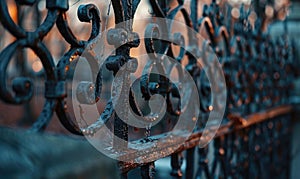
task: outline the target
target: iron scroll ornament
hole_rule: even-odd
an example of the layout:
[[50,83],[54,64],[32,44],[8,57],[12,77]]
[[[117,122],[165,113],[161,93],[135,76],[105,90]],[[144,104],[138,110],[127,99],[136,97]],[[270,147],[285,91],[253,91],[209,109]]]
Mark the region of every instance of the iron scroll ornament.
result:
[[[1,82],[1,89],[0,87],[1,98],[6,102],[14,104],[19,104],[28,101],[32,97],[33,93],[33,84],[29,78],[21,77],[17,78],[13,80],[13,93],[9,90],[6,79],[7,71],[8,64],[12,56],[16,49],[30,48],[35,52],[40,59],[42,63],[45,70],[46,76],[46,81],[45,86],[52,91],[53,88],[57,88],[57,90],[53,90],[53,94],[49,93],[45,94],[46,100],[43,110],[36,122],[33,125],[32,130],[36,131],[40,131],[44,129],[53,115],[53,111],[56,105],[56,99],[54,98],[62,97],[66,95],[64,90],[63,83],[58,83],[58,81],[54,70],[55,68],[54,61],[50,53],[47,48],[42,42],[43,37],[49,32],[55,23],[59,12],[68,9],[63,2],[58,7],[51,3],[47,3],[48,13],[46,18],[44,22],[37,28],[35,32],[27,32],[22,28],[20,26],[16,25],[9,14],[6,2],[3,0],[0,3],[1,7],[0,18],[5,27],[13,36],[17,37],[17,40],[3,50],[0,55],[2,60],[1,59],[0,66],[1,70],[0,74]],[[24,1],[25,4],[28,1]]]
[[[1,80],[0,95],[1,99],[8,103],[15,104],[20,104],[29,101],[33,94],[33,84],[31,79],[24,77],[19,77],[13,80],[12,85],[13,92],[8,89],[10,89],[7,84],[7,67],[16,49],[30,48],[35,52],[42,62],[46,77],[45,86],[45,95],[46,101],[44,105],[43,110],[37,120],[32,126],[31,131],[43,131],[51,119],[51,118],[55,110],[62,124],[71,132],[77,134],[81,134],[81,131],[73,121],[66,116],[68,116],[64,99],[67,95],[65,82],[66,78],[66,70],[74,56],[81,54],[87,43],[92,41],[100,32],[100,15],[98,10],[93,4],[79,6],[78,13],[79,20],[83,22],[88,22],[92,21],[92,32],[88,41],[78,41],[68,26],[65,13],[68,9],[68,1],[47,1],[46,6],[48,10],[47,16],[43,23],[33,32],[28,32],[14,22],[8,12],[7,4],[4,0],[0,1],[1,9],[0,16],[1,22],[10,33],[18,39],[3,50],[0,55],[2,59],[0,63],[1,72],[0,73]],[[47,48],[42,41],[45,36],[50,32],[55,23],[56,23],[63,37],[71,44],[71,49],[62,58],[56,67],[52,56]],[[36,1],[17,1],[18,4],[23,5],[33,5]],[[99,84],[101,86],[101,77],[97,76]],[[101,91],[96,91],[96,97],[100,92]],[[95,89],[102,89],[98,85]]]
[[[112,71],[114,75],[114,79],[118,79],[117,75],[120,71],[124,70],[127,74],[123,75],[124,79],[120,88],[122,93],[129,94],[133,102],[123,101],[118,101],[117,104],[126,106],[120,106],[125,110],[130,107],[137,108],[137,111],[139,111],[134,102],[135,97],[131,95],[131,90],[128,86],[128,74],[133,73],[135,69],[130,67],[136,66],[136,59],[126,55],[130,49],[129,47],[136,47],[139,43],[139,39],[137,34],[125,28],[132,24],[131,20],[116,24],[116,28],[108,30],[107,39],[108,43],[115,46],[115,55],[109,56],[106,60],[106,68]],[[150,80],[151,66],[158,65],[152,62],[155,61],[159,61],[159,54],[157,60],[157,54],[158,54],[153,46],[152,42],[158,40],[154,37],[155,25],[149,23],[149,31],[151,35],[146,35],[145,43],[147,44],[147,50],[149,57],[155,59],[149,60],[150,65],[145,67],[143,78],[141,91],[145,98],[156,93],[160,93],[168,97],[172,95],[176,97],[176,91],[173,85],[168,84],[169,82],[164,79],[154,82],[161,86],[161,91],[159,92],[151,89]],[[115,148],[123,149],[127,147],[128,131],[128,125],[126,119],[120,119],[118,113],[116,116],[115,109],[116,107],[111,108],[110,104],[114,100],[113,98],[109,100],[104,111],[100,116],[97,121],[82,130],[84,134],[91,136],[95,134],[99,130],[104,127],[110,117],[115,117],[114,128],[115,136],[123,140],[123,144]],[[180,53],[184,53],[184,56],[188,56],[189,64],[183,68],[188,69],[189,65],[193,63],[195,59],[197,59],[200,53],[198,51],[197,55],[193,55],[193,53],[188,53],[189,47],[190,44],[187,44],[187,51],[182,41],[182,35],[178,34],[169,36],[169,33],[166,39],[158,42],[165,46],[159,50],[163,50],[159,53],[163,56],[165,55],[175,57],[171,50],[171,45],[180,45],[182,48]],[[170,15],[166,14],[169,17],[174,17],[179,11],[185,15],[185,26],[187,23],[189,28],[193,27],[189,18],[186,12],[180,4]],[[175,116],[181,114],[182,109],[178,108],[169,108],[168,111]],[[166,19],[162,19],[162,23],[157,24],[165,24],[169,32],[172,25],[172,23],[165,23]],[[193,120],[192,124],[196,121],[198,115],[192,116],[195,113],[190,113],[192,115],[186,118]],[[176,69],[180,72],[183,65],[175,65],[169,69]],[[189,42],[192,43],[192,38],[194,34],[188,34]],[[219,119],[221,115],[216,112],[213,117]],[[147,135],[145,141],[155,141],[154,139],[150,139]],[[201,144],[205,145],[210,140],[206,140]],[[176,60],[180,63],[182,62],[177,56]],[[160,70],[164,73],[168,73],[168,71]],[[196,110],[199,110],[196,104],[195,106]],[[218,107],[216,104],[215,112]],[[226,100],[222,98],[221,102]],[[133,64],[127,66],[128,63]],[[219,100],[215,100],[214,104]],[[213,123],[218,125],[220,123]],[[206,48],[210,48],[207,45]],[[183,48],[186,51],[182,51]],[[163,86],[165,82],[166,86]],[[110,111],[107,114],[106,111]]]

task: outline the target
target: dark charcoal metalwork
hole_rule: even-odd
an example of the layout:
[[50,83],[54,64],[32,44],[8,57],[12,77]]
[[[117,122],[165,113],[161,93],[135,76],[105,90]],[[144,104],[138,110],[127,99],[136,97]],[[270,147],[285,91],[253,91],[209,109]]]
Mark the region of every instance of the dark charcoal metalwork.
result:
[[[185,1],[177,0],[177,7],[170,9],[167,1],[149,0],[153,17],[159,17],[173,19],[179,14],[183,16],[186,25],[198,32],[202,30],[206,31],[208,38],[200,50],[197,37],[188,34],[187,37],[180,33],[173,34],[167,25],[164,30],[173,37],[174,45],[182,43],[186,37],[190,43],[183,45],[206,60],[205,49],[211,47],[218,56],[224,70],[228,92],[226,114],[217,135],[211,144],[204,148],[197,148],[203,128],[197,128],[190,138],[171,156],[171,167],[170,176],[177,178],[185,177],[190,178],[226,178],[230,177],[235,178],[245,177],[250,178],[285,178],[289,176],[290,141],[289,141],[291,122],[290,118],[291,108],[288,101],[293,79],[297,76],[292,72],[298,64],[294,56],[295,48],[294,44],[285,34],[275,42],[271,40],[270,34],[263,32],[266,17],[260,12],[265,12],[265,5],[257,1],[256,11],[259,15],[253,30],[248,18],[249,12],[241,6],[239,19],[233,24],[222,13],[221,7],[214,1],[210,4],[203,7],[203,15],[198,15],[198,0],[191,0],[190,12],[183,6]],[[17,39],[0,52],[0,96],[3,101],[12,104],[21,104],[30,100],[33,95],[33,81],[26,76],[15,78],[11,84],[7,82],[7,73],[8,65],[17,49],[29,48],[35,52],[42,62],[46,78],[45,83],[45,103],[42,111],[32,126],[31,131],[38,132],[43,131],[55,113],[67,130],[75,134],[92,134],[103,125],[114,118],[114,134],[128,142],[128,126],[114,111],[111,99],[107,103],[105,109],[98,121],[85,129],[80,129],[67,112],[66,99],[68,93],[66,82],[72,60],[76,57],[81,55],[94,58],[92,54],[82,52],[101,32],[100,10],[93,4],[80,5],[77,12],[78,18],[81,22],[91,23],[92,30],[88,40],[81,40],[75,36],[68,24],[68,17],[66,13],[69,9],[68,0],[46,0],[47,16],[43,23],[33,32],[28,32],[12,20],[5,0],[0,0],[0,20],[5,29]],[[208,115],[211,102],[209,81],[203,77],[203,69],[197,65],[197,59],[182,48],[177,58],[170,47],[172,44],[157,40],[159,35],[158,24],[150,23],[146,31],[152,39],[145,39],[145,46],[152,59],[145,67],[140,83],[142,95],[145,100],[149,100],[152,95],[159,94],[167,96],[168,112],[172,117],[180,115],[181,109],[172,105],[171,97],[181,98],[173,84],[164,78],[150,79],[150,73],[154,65],[163,70],[162,64],[155,63],[156,53],[164,53],[181,63],[184,56],[188,56],[188,63],[185,67],[195,81],[200,81],[199,92],[201,104],[200,108],[203,113]],[[122,92],[130,95],[130,102],[118,101],[125,113],[131,107],[136,114],[141,114],[129,85],[129,74],[135,72],[139,60],[130,56],[130,49],[140,47],[139,34],[133,31],[133,24],[135,13],[141,0],[112,0],[115,17],[115,28],[109,30],[107,39],[109,44],[117,47],[115,53],[106,60],[106,68],[116,74],[127,61],[131,64],[127,67],[123,83]],[[55,24],[66,42],[70,44],[70,49],[60,59],[56,66],[52,54],[42,41]],[[78,101],[87,104],[97,102],[100,97],[102,86],[102,69],[91,72],[97,84],[82,83],[78,93],[87,95],[87,99],[83,98]],[[155,178],[155,167],[154,162],[146,164],[125,163],[121,162],[119,164],[123,179],[127,177],[127,172],[141,165],[141,178]],[[33,5],[37,2],[29,0],[23,1],[15,0],[18,5]],[[162,48],[157,50],[153,41],[161,42]],[[121,149],[128,146],[125,142],[114,147]],[[182,162],[186,156],[186,169],[182,170]],[[151,142],[151,136],[148,132],[146,138]],[[206,123],[199,117],[199,124]],[[98,65],[89,60],[91,66]],[[129,20],[128,23],[120,23]],[[213,152],[212,157],[208,155]]]

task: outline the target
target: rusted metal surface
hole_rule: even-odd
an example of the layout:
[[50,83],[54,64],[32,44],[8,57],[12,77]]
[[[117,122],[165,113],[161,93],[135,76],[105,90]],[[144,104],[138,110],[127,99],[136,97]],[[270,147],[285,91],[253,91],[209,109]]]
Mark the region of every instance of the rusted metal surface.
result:
[[[236,120],[240,121],[241,122],[237,123],[233,120],[230,122],[221,126],[218,131],[215,137],[216,138],[217,138],[248,129],[252,126],[260,124],[266,122],[271,122],[272,124],[272,120],[278,117],[282,117],[289,116],[293,110],[292,106],[281,106],[273,109],[269,109],[269,110],[247,116],[244,118],[240,117],[236,117],[235,121]],[[176,154],[181,152],[198,146],[199,144],[200,139],[203,133],[203,129],[201,132],[201,130],[199,131],[195,131],[184,144],[181,145],[176,152]],[[142,165],[143,164],[137,164],[129,163],[120,168],[124,171],[128,171]],[[157,136],[153,137],[153,141],[154,140],[159,137],[162,138],[165,136],[161,135],[163,136]],[[166,142],[166,145],[161,147],[166,149],[168,148],[168,144]]]

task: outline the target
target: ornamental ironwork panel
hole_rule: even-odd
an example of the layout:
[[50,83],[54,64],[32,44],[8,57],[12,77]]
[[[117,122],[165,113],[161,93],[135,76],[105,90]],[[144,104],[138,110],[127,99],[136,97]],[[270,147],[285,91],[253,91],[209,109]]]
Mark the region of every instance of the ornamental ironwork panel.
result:
[[[76,36],[70,25],[72,21],[67,14],[70,2],[66,0],[46,0],[47,15],[34,31],[28,31],[15,21],[9,12],[8,1],[0,0],[0,20],[4,28],[16,39],[0,52],[0,99],[6,103],[18,105],[30,101],[34,93],[34,83],[28,74],[24,73],[12,80],[8,78],[9,65],[17,50],[31,49],[41,61],[43,69],[40,75],[45,77],[43,86],[45,90],[44,95],[45,101],[42,112],[32,125],[30,131],[41,132],[46,128],[55,113],[62,125],[73,134],[84,135],[89,139],[100,134],[105,138],[105,132],[100,133],[103,128],[107,128],[107,133],[112,132],[111,147],[102,148],[106,154],[118,160],[122,178],[126,178],[130,170],[140,167],[142,178],[155,178],[155,161],[163,157],[170,156],[171,166],[170,177],[181,178],[223,178],[258,177],[267,178],[272,177],[285,178],[289,176],[290,141],[291,127],[289,98],[299,63],[296,59],[294,42],[285,34],[275,39],[268,32],[268,25],[284,7],[276,10],[273,1],[255,2],[237,7],[231,6],[226,2],[213,2],[202,6],[198,0],[187,2],[182,0],[172,1],[149,0],[148,8],[150,16],[141,20],[135,15],[140,5],[140,0],[112,0],[108,8],[109,13],[112,7],[114,14],[114,28],[101,27],[101,12],[95,4],[88,4],[78,1],[77,17],[81,22],[90,23],[89,39],[84,40]],[[55,25],[67,45],[68,50],[56,63],[45,41],[46,36],[51,33]],[[83,106],[94,105],[102,100],[105,88],[111,88],[111,92],[97,118],[90,122],[84,121],[91,117],[82,114],[87,112]],[[69,97],[76,100],[79,105],[77,112],[80,116],[78,121],[70,109],[72,104],[67,102]],[[28,6],[34,8],[38,0],[15,0],[18,7]],[[90,74],[90,81],[82,80],[70,87],[77,72],[83,76],[85,72]],[[81,58],[85,58],[90,70],[76,72],[76,66],[80,66]],[[132,50],[144,48],[147,57],[133,55]],[[113,49],[108,55],[99,53],[106,45]],[[144,26],[142,33],[134,28],[135,21]],[[113,83],[110,87],[106,82],[107,74],[111,74]],[[162,102],[151,106],[151,101],[158,99],[157,95],[161,96]],[[137,73],[141,74],[132,84],[131,76]],[[142,121],[134,121],[132,116],[140,117]],[[177,78],[177,82],[171,81],[171,74]],[[182,164],[185,159],[186,170],[182,171]],[[141,138],[133,137],[138,133],[143,133]],[[178,24],[180,29],[172,29]],[[19,58],[20,64],[25,63]],[[178,16],[182,19],[179,23]]]

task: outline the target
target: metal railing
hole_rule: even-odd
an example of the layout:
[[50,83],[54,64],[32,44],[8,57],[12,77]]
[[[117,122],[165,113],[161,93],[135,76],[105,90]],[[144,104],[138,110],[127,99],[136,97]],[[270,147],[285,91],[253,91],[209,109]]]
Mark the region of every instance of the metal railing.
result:
[[[295,59],[295,44],[284,35],[274,41],[268,33],[264,31],[269,18],[265,7],[272,7],[272,1],[262,4],[258,1],[251,12],[251,6],[241,6],[240,11],[235,11],[229,6],[219,6],[215,1],[203,7],[203,13],[198,15],[199,5],[197,0],[191,0],[189,11],[184,5],[184,1],[177,0],[171,9],[166,1],[150,0],[149,6],[152,10],[152,17],[175,20],[176,15],[182,16],[187,27],[191,28],[197,32],[204,32],[207,37],[200,46],[200,39],[192,34],[185,36],[180,32],[174,35],[170,26],[166,25],[163,30],[169,38],[169,42],[158,39],[159,27],[163,24],[156,24],[155,20],[147,25],[151,30],[145,39],[145,46],[150,58],[158,58],[155,54],[162,54],[175,59],[192,77],[195,81],[200,81],[197,86],[199,96],[201,115],[193,132],[171,155],[171,176],[175,177],[198,178],[224,178],[257,177],[268,178],[272,177],[285,178],[289,176],[289,170],[291,123],[290,116],[292,108],[289,104],[289,92],[296,74],[298,63]],[[92,4],[79,5],[78,12],[79,21],[91,23],[92,28],[89,40],[79,40],[73,33],[69,25],[67,12],[69,8],[69,0],[46,0],[47,16],[41,24],[32,32],[27,31],[13,21],[5,0],[0,0],[0,20],[5,29],[15,37],[15,41],[2,50],[0,57],[0,98],[8,104],[21,104],[30,100],[33,95],[33,81],[27,77],[17,77],[10,82],[7,78],[8,72],[8,66],[17,49],[23,49],[28,48],[34,51],[42,62],[45,79],[45,103],[42,111],[30,130],[36,132],[44,131],[55,112],[61,123],[72,133],[80,135],[90,135],[95,133],[112,120],[114,135],[125,141],[129,140],[130,126],[115,113],[113,102],[113,95],[108,101],[98,120],[82,129],[75,120],[71,118],[67,110],[66,100],[68,93],[67,83],[68,75],[75,73],[70,70],[75,58],[85,54],[91,58],[97,58],[83,51],[96,41],[101,33],[100,12],[96,6]],[[139,7],[140,0],[112,0],[115,22],[115,28],[110,29],[107,34],[107,43],[116,47],[115,53],[105,60],[107,70],[117,74],[124,64],[131,64],[126,67],[126,75],[134,73],[139,60],[131,57],[130,52],[132,48],[140,48],[139,34],[133,31],[133,24],[136,11]],[[220,127],[211,143],[203,148],[198,146],[204,131],[205,118],[217,107],[212,105],[211,88],[209,81],[203,77],[203,66],[198,64],[197,58],[205,59],[205,51],[208,47],[212,49],[217,55],[225,76],[227,89],[227,95],[226,110]],[[144,67],[144,74],[140,81],[141,93],[146,101],[156,94],[160,94],[166,97],[167,111],[168,115],[162,120],[178,118],[184,109],[176,106],[170,98],[180,98],[173,84],[164,78],[149,75],[155,63]],[[60,59],[56,65],[50,52],[43,40],[55,24],[65,41],[70,44],[70,49]],[[93,73],[96,84],[82,83],[80,93],[86,94],[78,101],[93,104],[101,98],[102,80],[102,69]],[[158,158],[153,157],[150,163],[119,162],[122,177],[126,178],[129,171],[140,166],[142,178],[153,178],[155,174],[155,162]],[[139,107],[135,102],[134,97],[129,81],[124,80],[121,87],[124,93],[130,94],[129,102],[119,100],[124,114],[129,109],[142,116]],[[150,129],[146,129],[145,140],[135,140],[139,143],[154,144],[156,140],[165,138],[163,134],[150,136]],[[180,49],[177,57],[170,46],[184,44],[184,40],[189,41]],[[34,5],[35,0],[15,1],[19,5]],[[160,153],[172,147],[172,143],[165,143],[161,148]],[[113,146],[117,148],[127,147],[127,142],[123,142]],[[184,172],[180,169],[185,155],[186,161],[186,168]],[[256,13],[256,18],[251,25],[250,17],[252,11]],[[237,12],[239,16],[233,17],[231,12]],[[91,66],[98,66],[95,59]],[[151,151],[144,154],[151,158]],[[187,58],[187,63],[183,63],[183,58]],[[272,16],[277,16],[275,9]],[[215,126],[211,126],[209,130],[213,130]],[[225,11],[230,13],[223,15]]]

